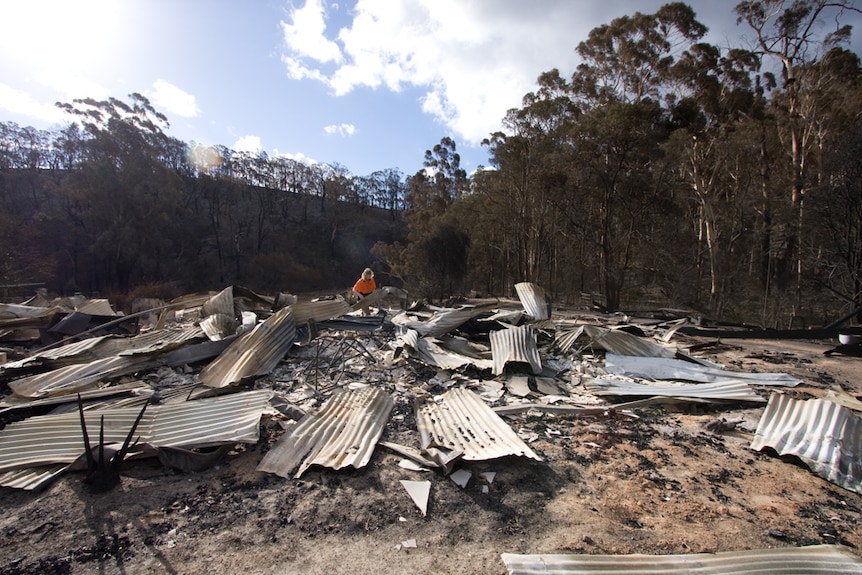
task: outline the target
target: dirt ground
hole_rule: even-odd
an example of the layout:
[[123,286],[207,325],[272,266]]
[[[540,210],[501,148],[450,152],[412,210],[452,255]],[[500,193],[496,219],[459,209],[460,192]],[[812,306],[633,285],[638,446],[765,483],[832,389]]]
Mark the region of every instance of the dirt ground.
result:
[[[80,473],[68,473],[39,493],[0,488],[0,575],[65,573],[142,574],[226,573],[257,574],[409,573],[506,574],[501,553],[646,554],[679,554],[842,543],[859,555],[862,544],[862,497],[816,476],[798,462],[748,448],[763,407],[752,403],[726,406],[658,405],[635,409],[638,419],[615,416],[578,417],[531,413],[505,419],[543,460],[514,458],[461,465],[474,472],[465,489],[437,471],[411,471],[399,466],[402,457],[379,444],[366,468],[337,471],[315,467],[296,480],[255,471],[257,464],[283,431],[275,417],[263,417],[259,443],[238,446],[221,464],[199,474],[170,471],[153,458],[125,462],[121,486],[106,494],[93,494],[85,488]],[[801,397],[817,397],[837,386],[861,397],[862,358],[824,354],[831,342],[727,340],[696,355],[738,370],[784,372],[800,377],[805,383],[793,389],[756,388],[765,395],[778,391]],[[382,439],[419,447],[412,403],[405,393],[399,396]],[[400,484],[399,479],[431,481],[430,504],[424,517]],[[735,430],[714,434],[704,426],[719,417],[740,422]],[[708,340],[677,335],[672,342],[682,349]],[[287,385],[275,376],[257,385]],[[376,383],[394,391],[396,382],[389,380]],[[490,483],[479,477],[485,471],[496,473]],[[418,381],[430,374],[417,372]]]

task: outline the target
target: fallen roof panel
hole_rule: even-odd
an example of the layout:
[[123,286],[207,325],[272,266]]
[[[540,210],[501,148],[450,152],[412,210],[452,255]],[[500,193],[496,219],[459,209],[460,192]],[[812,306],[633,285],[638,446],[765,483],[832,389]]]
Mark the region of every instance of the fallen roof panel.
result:
[[210,387],[219,388],[238,383],[247,378],[266,374],[272,371],[288,352],[296,339],[296,326],[290,306],[278,311],[255,327],[252,331],[237,338],[214,360],[202,369],[198,376],[198,381]]
[[520,327],[493,331],[489,333],[493,362],[492,374],[497,375],[503,373],[506,362],[515,361],[529,363],[534,374],[541,373],[542,369],[541,359],[538,351],[535,331],[529,325]]
[[526,555],[503,553],[501,557],[510,575],[563,575],[636,573],[717,575],[758,573],[764,575],[783,575],[790,573],[818,575],[862,574],[862,561],[844,546],[828,545],[816,546],[677,555],[649,555],[639,554],[623,555],[545,554]]
[[25,377],[12,381],[8,384],[10,389],[17,395],[30,398],[36,398],[73,393],[94,387],[97,382],[132,373],[141,370],[157,367],[161,363],[158,359],[142,356],[114,356],[82,364],[75,364],[63,367],[44,373]]
[[55,479],[69,468],[71,464],[57,464],[53,465],[19,469],[6,472],[0,474],[0,486],[31,491],[37,491]]
[[588,340],[584,347],[591,347],[622,355],[631,356],[656,357],[674,357],[674,351],[659,344],[620,330],[613,330],[593,325],[583,324],[574,329],[566,331],[561,329],[556,339],[556,345],[564,352],[568,351],[575,344],[578,339],[584,338]]
[[[256,443],[259,437],[259,421],[271,395],[271,390],[257,390],[179,403],[149,406],[136,430],[140,443],[156,447],[167,446],[205,447],[225,443]],[[79,412],[38,416],[10,424],[0,431],[0,471],[58,463],[71,463],[85,452]],[[139,407],[84,411],[91,440],[99,435],[100,418],[104,417],[105,443],[123,443],[140,411]]]
[[704,366],[678,359],[657,357],[639,357],[607,353],[605,357],[607,371],[612,374],[666,380],[679,380],[699,382],[743,381],[755,385],[771,385],[792,387],[801,383],[800,379],[784,373],[768,373],[738,372]]
[[392,397],[381,389],[369,386],[358,390],[346,390],[332,395],[316,414],[308,414],[288,430],[264,457],[256,470],[275,474],[287,478],[297,469],[294,477],[298,478],[312,465],[319,465],[335,469],[351,466],[357,469],[367,464],[382,433],[394,404]]
[[526,312],[532,320],[537,321],[546,320],[551,317],[551,306],[550,299],[546,294],[543,288],[537,285],[527,282],[521,282],[514,285],[517,294]]
[[406,312],[401,312],[392,318],[392,323],[413,329],[423,336],[431,337],[443,335],[493,308],[494,304],[484,304],[476,306],[467,306],[435,312],[429,320],[423,322],[409,317]]
[[435,447],[463,452],[463,459],[476,461],[493,459],[508,456],[524,456],[537,460],[541,460],[495,412],[472,391],[455,387],[445,393],[432,399],[417,399],[416,412],[417,425],[420,435],[422,451]]
[[681,398],[689,398],[726,401],[745,401],[762,403],[766,401],[758,394],[745,381],[729,381],[714,383],[692,384],[678,384],[668,383],[664,385],[640,383],[612,378],[596,378],[583,383],[585,388],[595,395],[604,396],[620,396],[651,397],[655,396]]
[[844,488],[862,494],[862,419],[850,410],[826,399],[797,400],[785,394],[772,394],[758,424],[750,448],[758,451],[769,446],[781,455],[793,455],[799,458],[817,475]]

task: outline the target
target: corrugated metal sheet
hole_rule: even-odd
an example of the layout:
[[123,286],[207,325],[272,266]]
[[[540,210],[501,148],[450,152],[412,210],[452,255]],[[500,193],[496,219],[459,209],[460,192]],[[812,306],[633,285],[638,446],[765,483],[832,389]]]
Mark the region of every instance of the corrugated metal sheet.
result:
[[541,359],[538,351],[535,331],[529,325],[520,327],[493,331],[489,333],[493,362],[493,374],[498,375],[503,373],[506,362],[515,361],[529,363],[534,374],[542,373]]
[[583,346],[629,356],[658,357],[674,357],[674,351],[661,345],[623,331],[604,328],[592,325],[582,325],[572,330],[561,330],[556,338],[556,344],[562,352],[566,352],[573,347],[577,340],[583,337],[587,339]]
[[[468,365],[474,365],[480,369],[490,369],[494,363],[489,359],[475,356],[479,354],[465,355],[459,352],[465,350],[449,350],[443,347],[443,343],[435,338],[423,338],[414,330],[408,329],[399,336],[399,345],[408,347],[414,351],[419,360],[429,365],[442,369],[456,369]],[[450,340],[444,343],[452,343]]]
[[467,306],[435,312],[427,321],[421,321],[402,312],[392,318],[393,323],[415,330],[424,337],[433,337],[445,334],[493,308],[495,304],[487,304],[476,306]]
[[666,397],[690,398],[729,401],[745,401],[762,403],[766,401],[745,382],[741,381],[730,381],[717,383],[660,385],[656,384],[644,384],[623,380],[607,378],[596,378],[591,380],[584,380],[584,387],[593,394],[601,396],[624,396],[647,397],[657,396]]
[[294,426],[288,429],[275,445],[264,457],[256,469],[288,478],[296,468],[295,478],[299,478],[310,465],[319,465],[335,469],[351,466],[357,469],[366,465],[370,459],[378,440],[382,434],[394,404],[392,397],[381,389],[373,387],[366,387],[359,390],[348,390],[332,395],[316,414],[307,414]]
[[562,575],[644,573],[660,575],[672,574],[687,575],[746,575],[754,573],[765,575],[777,575],[798,574],[823,575],[862,574],[862,560],[845,547],[832,545],[811,546],[679,555],[607,555],[563,554],[526,555],[503,553],[501,557],[510,575]]
[[302,325],[311,320],[319,322],[339,317],[349,313],[350,309],[350,305],[341,297],[333,300],[324,300],[309,302],[298,302],[290,306],[293,312],[293,316],[297,325]]
[[852,491],[862,494],[862,419],[846,408],[826,399],[797,400],[782,394],[772,394],[759,422],[750,448],[754,450],[770,447],[782,455],[793,455],[799,458],[818,476]]
[[43,466],[32,468],[27,468],[0,473],[0,486],[33,491],[41,489],[69,468],[70,464],[57,464],[59,465]]
[[546,320],[551,317],[551,303],[543,288],[537,285],[527,282],[523,282],[515,284],[515,290],[526,312],[532,320],[537,321]]
[[198,381],[208,386],[218,388],[238,383],[247,378],[266,374],[272,371],[290,349],[296,339],[296,327],[291,308],[287,307],[280,310],[259,324],[250,332],[236,339],[214,360],[202,369],[198,376]]
[[[135,433],[141,444],[154,446],[201,447],[237,442],[254,443],[259,440],[259,419],[271,395],[271,390],[257,390],[180,403],[149,406]],[[0,472],[51,464],[70,464],[85,452],[79,413],[73,412],[56,415],[37,416],[7,425],[0,433]],[[105,443],[123,443],[140,411],[138,407],[85,411],[85,417],[91,440],[98,438],[100,419],[104,415]]]
[[802,383],[800,379],[784,373],[768,373],[738,372],[704,366],[678,359],[654,357],[639,357],[607,353],[605,357],[606,369],[609,373],[634,377],[648,378],[664,380],[677,380],[701,382],[743,381],[755,385],[792,387]]
[[[33,400],[12,394],[3,398],[0,402],[0,413],[11,410],[55,405],[75,401],[78,396],[70,394],[62,396]],[[148,394],[152,393],[152,387],[139,381],[110,386],[105,388],[80,392],[81,399],[85,401],[93,399],[128,393]]]
[[214,315],[225,315],[234,318],[236,314],[234,306],[233,286],[229,286],[220,292],[212,296],[202,305],[201,312],[202,317],[208,317]]
[[99,299],[91,299],[80,305],[75,308],[78,312],[96,316],[108,317],[117,315],[107,299],[101,298]]
[[98,336],[67,344],[53,349],[40,351],[26,358],[2,365],[5,374],[15,370],[24,369],[43,363],[52,367],[60,367],[65,365],[86,363],[117,355],[147,354],[170,350],[184,346],[191,342],[204,339],[204,333],[199,326],[188,326],[180,328],[153,330],[139,334],[133,337],[118,337],[111,335]]
[[423,451],[435,447],[463,452],[463,459],[472,461],[488,460],[511,455],[528,457],[537,460],[541,460],[495,412],[472,391],[461,388],[452,388],[444,394],[431,399],[417,399],[416,418]]
[[9,382],[10,389],[17,395],[30,398],[36,398],[73,393],[95,387],[98,382],[147,369],[151,369],[159,365],[159,360],[145,356],[114,356],[83,364],[77,364],[59,368],[46,373],[25,377]]

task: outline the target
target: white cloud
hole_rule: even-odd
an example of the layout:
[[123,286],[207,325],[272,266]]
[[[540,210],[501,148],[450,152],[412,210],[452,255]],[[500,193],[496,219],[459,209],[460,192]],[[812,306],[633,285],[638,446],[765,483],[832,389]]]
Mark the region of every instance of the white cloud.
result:
[[264,150],[261,142],[261,138],[258,136],[248,135],[240,138],[236,141],[232,147],[232,150],[239,152],[258,153]]
[[281,22],[285,42],[290,49],[301,56],[310,58],[321,63],[339,63],[343,60],[339,45],[323,36],[326,28],[325,17],[325,9],[320,0],[307,0],[304,7],[300,9],[293,9],[291,13],[292,23]]
[[337,125],[329,125],[324,127],[324,131],[328,134],[337,134],[343,137],[348,137],[354,135],[356,131],[355,125],[344,123]]
[[41,103],[28,93],[24,91],[16,89],[4,84],[0,84],[0,108],[7,111],[43,121],[49,123],[64,123],[70,119],[65,116],[64,112],[52,104]]
[[282,157],[309,165],[316,165],[320,163],[314,159],[309,157],[302,153],[293,154],[289,153],[280,153],[278,149],[274,149],[273,155],[276,157]]
[[170,113],[183,117],[189,118],[198,116],[200,111],[197,106],[195,96],[189,94],[181,89],[162,79],[158,79],[153,83],[154,91],[147,94],[152,103],[165,109]]
[[[383,88],[396,92],[409,88],[425,89],[421,108],[448,128],[452,136],[475,145],[500,127],[507,110],[521,106],[523,95],[536,89],[538,75],[557,67],[564,77],[572,73],[578,63],[577,44],[586,39],[593,28],[636,10],[649,14],[665,4],[666,0],[639,0],[635,8],[630,0],[604,0],[600,3],[568,0],[543,0],[540,4],[513,0],[401,0],[394,2],[357,0],[351,12],[353,20],[339,30],[327,29],[326,9],[321,0],[307,0],[303,8],[293,11],[291,24],[283,23],[287,52],[283,59],[289,75],[296,79],[315,79],[328,85],[336,96],[346,95],[358,87]],[[690,3],[713,7],[713,1],[695,0]],[[727,19],[732,20],[732,11],[727,9]]]
[[[314,25],[308,25],[305,35],[285,36],[288,50],[284,61],[292,78],[314,78],[324,82],[340,97],[359,87],[384,88],[397,92],[409,87],[425,88],[422,109],[445,125],[456,138],[475,144],[498,129],[507,110],[519,106],[524,95],[535,88],[536,76],[554,67],[575,69],[574,38],[584,38],[588,30],[578,33],[579,13],[593,9],[567,0],[548,0],[537,6],[517,0],[482,0],[468,3],[457,0],[404,0],[397,2],[358,0],[349,27],[327,32],[320,0],[309,0],[303,9],[295,11],[293,25],[283,24],[286,30],[294,30],[315,15]],[[322,67],[335,63],[335,69]]]

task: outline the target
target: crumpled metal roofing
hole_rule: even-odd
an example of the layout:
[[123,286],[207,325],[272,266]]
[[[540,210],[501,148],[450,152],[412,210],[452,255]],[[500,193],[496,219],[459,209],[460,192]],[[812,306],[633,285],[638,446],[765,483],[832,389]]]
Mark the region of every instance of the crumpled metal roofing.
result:
[[415,410],[422,451],[434,447],[463,452],[463,459],[475,461],[487,460],[508,456],[524,456],[540,461],[541,459],[483,400],[472,391],[462,388],[454,387],[443,394],[434,398],[418,399]]
[[445,337],[440,339],[420,337],[416,330],[408,329],[398,337],[399,345],[408,347],[414,351],[420,360],[429,365],[443,369],[456,369],[468,365],[473,365],[480,369],[489,369],[493,367],[492,359],[482,356],[481,350],[475,349],[468,349],[467,345],[454,338]]
[[312,465],[319,465],[335,469],[351,466],[357,469],[366,465],[370,459],[378,440],[382,434],[394,404],[392,397],[381,389],[369,386],[356,390],[346,390],[332,395],[316,414],[307,414],[294,426],[288,429],[258,465],[257,470],[275,474],[287,479],[296,468],[294,477],[298,478]]
[[666,347],[620,330],[614,330],[592,325],[585,324],[571,330],[565,330],[561,328],[556,338],[556,344],[562,352],[566,352],[573,347],[577,340],[583,337],[588,340],[583,346],[629,356],[660,357],[674,357],[676,352]]
[[24,468],[0,473],[0,486],[33,491],[40,489],[63,473],[69,468],[71,464],[55,464],[57,465],[42,466],[31,468]]
[[68,394],[94,388],[99,381],[132,373],[141,370],[154,368],[160,365],[160,360],[147,356],[114,356],[82,364],[75,364],[53,370],[49,372],[21,378],[9,382],[9,388],[17,395],[32,398],[38,398],[56,395]]
[[[235,442],[254,443],[259,440],[259,420],[272,392],[268,390],[257,390],[179,403],[148,406],[135,434],[141,444],[148,444],[154,447],[168,446],[179,447],[203,447]],[[37,416],[9,424],[0,433],[0,472],[50,464],[71,463],[85,453],[79,413],[72,412],[54,415]],[[85,418],[92,442],[99,435],[100,419],[104,415],[104,443],[123,443],[140,411],[139,406],[85,411]]]
[[797,400],[787,395],[774,393],[770,397],[756,429],[750,448],[754,450],[761,450],[766,447],[772,448],[781,455],[793,455],[799,458],[817,475],[844,488],[862,494],[862,419],[850,410],[827,399]]
[[322,300],[307,302],[298,302],[291,305],[294,319],[297,325],[302,325],[311,320],[319,322],[339,317],[349,313],[351,307],[343,298],[339,297],[332,300]]
[[493,362],[493,368],[492,373],[496,375],[503,373],[506,362],[515,361],[530,363],[534,375],[542,372],[541,360],[538,349],[535,331],[529,325],[520,327],[493,331],[489,333]]
[[535,321],[548,320],[551,316],[551,303],[543,288],[535,284],[527,282],[521,282],[514,285],[517,294],[528,316]]
[[226,288],[209,298],[201,307],[201,313],[202,317],[208,317],[214,315],[225,315],[231,317],[236,317],[233,292],[233,285]]
[[[0,399],[0,414],[10,410],[56,405],[75,401],[76,396],[68,394],[40,399],[31,399],[13,394]],[[144,394],[151,395],[152,387],[139,381],[113,385],[97,389],[79,392],[81,399],[87,401],[91,399],[126,394]]]
[[597,396],[624,396],[647,397],[655,396],[730,401],[745,401],[762,403],[766,401],[745,382],[741,381],[725,381],[716,383],[682,384],[646,384],[611,378],[596,378],[584,381],[584,388]]
[[800,379],[784,373],[769,373],[739,372],[704,366],[678,359],[655,357],[639,357],[607,353],[605,357],[606,369],[611,374],[666,380],[678,380],[700,382],[744,381],[753,385],[787,386],[792,387],[802,383]]
[[74,363],[85,363],[118,355],[150,354],[180,348],[191,342],[204,339],[203,330],[197,326],[184,326],[186,327],[151,330],[132,337],[119,337],[111,335],[105,335],[88,338],[78,342],[69,343],[53,349],[38,351],[27,357],[14,362],[8,362],[2,365],[3,372],[7,373],[41,364],[57,367]]
[[816,545],[804,547],[795,547],[710,553],[667,555],[652,555],[636,554],[624,555],[544,554],[526,555],[503,553],[501,557],[510,575],[562,575],[644,573],[690,575],[719,575],[740,574],[785,575],[789,573],[816,575],[862,574],[862,561],[846,547],[835,545]]
[[405,312],[401,312],[392,318],[392,323],[417,331],[422,337],[433,337],[445,334],[493,308],[495,304],[485,304],[474,306],[465,306],[434,312],[427,321],[421,321],[410,316]]
[[290,306],[276,312],[249,332],[236,339],[214,360],[202,369],[198,375],[198,381],[210,387],[219,388],[238,383],[247,378],[270,373],[289,351],[296,338],[296,327]]

